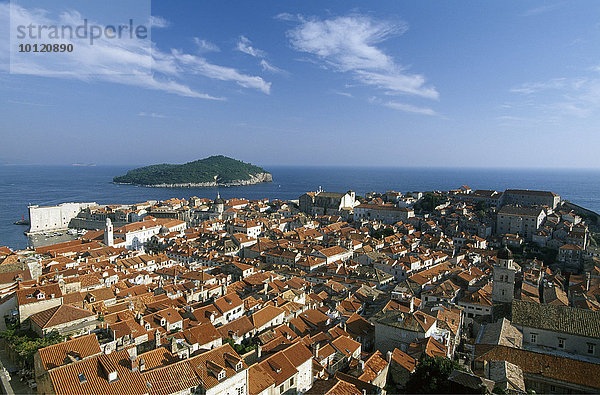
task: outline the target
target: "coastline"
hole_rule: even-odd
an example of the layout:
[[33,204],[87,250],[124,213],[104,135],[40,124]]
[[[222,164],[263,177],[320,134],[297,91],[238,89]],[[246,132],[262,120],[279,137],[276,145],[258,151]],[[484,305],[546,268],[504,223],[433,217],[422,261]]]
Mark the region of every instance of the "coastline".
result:
[[274,182],[271,173],[258,173],[254,175],[250,175],[251,178],[247,180],[235,180],[228,182],[216,182],[190,183],[175,183],[169,184],[165,183],[159,184],[148,184],[126,183],[112,181],[113,184],[120,185],[132,185],[150,188],[195,188],[224,187],[242,186],[259,184],[260,183],[267,183]]

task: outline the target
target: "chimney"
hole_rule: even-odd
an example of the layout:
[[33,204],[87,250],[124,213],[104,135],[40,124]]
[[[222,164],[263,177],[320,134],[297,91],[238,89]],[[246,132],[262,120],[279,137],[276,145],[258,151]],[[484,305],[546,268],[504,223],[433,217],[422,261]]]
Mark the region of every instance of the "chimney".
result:
[[175,337],[172,337],[171,339],[170,346],[170,350],[172,354],[177,354],[177,342]]
[[136,357],[137,359],[137,348],[135,347],[131,347],[127,349],[128,353],[130,357]]
[[358,365],[361,372],[364,372],[365,366],[365,362],[362,360],[358,360],[359,364]]
[[313,349],[313,355],[316,359],[318,356],[320,346],[318,342],[314,344]]
[[139,371],[141,372],[145,371],[145,362],[143,358],[139,358]]
[[391,363],[392,353],[393,355],[392,351],[388,351],[386,355],[388,363]]
[[136,355],[130,355],[129,362],[129,367],[132,372],[134,372],[138,370],[138,364],[139,362]]
[[342,329],[346,332],[347,332],[347,325],[345,320],[343,323]]
[[256,356],[258,362],[262,356],[262,346],[260,345],[258,345],[256,349]]
[[156,348],[160,347],[161,345],[161,333],[158,329],[155,333],[155,338]]

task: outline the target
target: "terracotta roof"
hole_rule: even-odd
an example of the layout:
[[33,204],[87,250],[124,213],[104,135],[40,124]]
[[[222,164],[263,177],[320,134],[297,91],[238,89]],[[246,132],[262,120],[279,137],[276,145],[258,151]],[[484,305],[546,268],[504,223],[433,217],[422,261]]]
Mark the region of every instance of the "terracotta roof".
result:
[[394,348],[392,355],[391,360],[411,373],[415,370],[417,361],[414,358],[397,348]]
[[407,314],[401,311],[396,311],[392,310],[389,311],[377,313],[376,318],[377,322],[383,325],[391,326],[411,331],[425,333],[436,322],[436,318],[429,315],[421,311],[417,311],[413,313]]
[[280,385],[294,375],[298,373],[298,371],[284,353],[278,352],[260,363],[264,368],[267,374],[271,376],[275,382],[275,387]]
[[259,328],[263,326],[281,314],[285,314],[285,310],[281,308],[273,306],[266,306],[252,315],[252,321],[255,327]]
[[330,317],[318,310],[314,309],[310,309],[305,311],[298,316],[300,318],[307,323],[315,327],[319,327],[325,325]]
[[347,357],[350,357],[355,351],[361,347],[361,344],[345,336],[340,336],[331,342],[334,348],[339,352],[343,354]]
[[235,369],[235,364],[231,363],[234,361],[241,361],[242,370],[248,368],[246,364],[228,343],[224,345],[187,360],[194,369],[196,373],[201,380],[204,388],[208,390],[220,383],[207,366],[208,363],[215,363],[224,368],[227,378],[231,377],[238,373]]
[[383,356],[380,351],[376,351],[366,360],[364,365],[365,367],[363,373],[358,378],[363,381],[371,383],[381,374],[388,364],[387,360]]
[[335,255],[342,254],[348,252],[346,249],[340,246],[332,246],[334,247],[325,248],[318,251],[320,253],[327,257],[330,257]]
[[291,346],[282,351],[294,366],[298,367],[302,364],[308,360],[312,358],[312,353],[302,342],[296,342]]
[[175,337],[180,339],[184,339],[190,344],[198,344],[200,347],[214,341],[223,338],[220,334],[215,328],[212,323],[208,322],[202,324],[198,326],[189,328],[176,334],[175,333]]
[[16,280],[27,281],[32,280],[31,274],[28,269],[26,270],[21,270],[6,272],[0,272],[0,284],[7,284],[12,283],[18,281]]
[[[51,284],[47,285],[31,288],[18,290],[16,292],[17,297],[17,301],[19,305],[23,305],[37,302],[41,300],[49,300],[49,299],[62,297],[62,293],[58,284]],[[43,298],[42,296],[41,299],[37,299],[39,294],[43,294]]]
[[49,370],[72,362],[71,358],[69,358],[69,353],[76,359],[78,358],[83,359],[91,356],[100,354],[101,350],[95,333],[83,336],[79,337],[60,343],[40,349],[39,350],[40,359],[45,370]]
[[268,373],[268,369],[270,369],[270,366],[263,364],[259,364],[257,363],[249,367],[248,374],[248,393],[251,395],[257,395],[259,394],[271,386],[275,385],[275,379]]
[[[70,394],[112,394],[119,395],[128,394],[143,394],[148,393],[148,388],[144,383],[139,371],[132,372],[127,366],[129,362],[129,354],[125,349],[107,354],[102,354],[57,368],[49,372],[51,382],[57,395]],[[109,383],[107,371],[113,370],[117,372],[117,379]]]
[[441,343],[432,337],[428,337],[423,339],[416,339],[411,343],[408,348],[408,353],[412,356],[416,358],[420,358],[423,353],[431,357],[435,357],[438,356],[442,357],[446,357],[447,348]]
[[355,313],[346,321],[346,328],[347,332],[351,334],[354,337],[363,337],[370,334],[374,334],[374,325],[366,320],[362,317]]
[[167,395],[180,392],[185,391],[192,387],[196,387],[202,383],[196,372],[188,361],[182,361],[141,373],[145,384],[146,392],[151,395]]
[[142,336],[147,333],[146,329],[142,326],[134,319],[124,321],[115,323],[110,325],[110,329],[114,332],[114,337],[119,338],[123,337],[127,335],[134,337],[134,338]]
[[138,355],[137,357],[140,364],[143,359],[144,365],[144,371],[147,371],[174,363],[178,361],[178,358],[172,354],[169,350],[163,347],[158,348]]
[[62,305],[31,315],[30,318],[37,326],[43,329],[52,327],[89,317],[93,317],[96,315],[88,310],[87,310],[69,305]]
[[254,327],[248,316],[243,316],[239,318],[217,328],[218,332],[225,338],[232,337],[232,335],[241,336],[245,335],[247,333],[253,331]]
[[243,306],[243,302],[237,294],[233,293],[229,293],[215,301],[214,304],[219,310],[223,314],[226,312],[241,306]]

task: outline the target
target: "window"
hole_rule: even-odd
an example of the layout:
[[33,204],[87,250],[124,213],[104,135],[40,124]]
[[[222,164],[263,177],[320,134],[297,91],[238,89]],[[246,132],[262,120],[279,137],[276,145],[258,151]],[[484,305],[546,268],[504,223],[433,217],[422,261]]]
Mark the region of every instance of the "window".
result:
[[558,338],[558,347],[562,349],[566,348],[565,347],[565,339],[563,338]]
[[223,380],[225,377],[225,371],[223,370],[219,372],[218,375],[218,380]]
[[293,376],[290,380],[290,386],[291,388],[294,384],[294,380]]
[[588,354],[595,354],[595,344],[591,343],[588,343]]
[[537,341],[537,333],[531,333],[531,343],[536,343]]
[[282,394],[284,391],[284,385],[282,384],[279,389],[279,393]]
[[80,383],[86,383],[87,381],[87,380],[84,373],[80,373],[79,375],[78,373],[78,378]]

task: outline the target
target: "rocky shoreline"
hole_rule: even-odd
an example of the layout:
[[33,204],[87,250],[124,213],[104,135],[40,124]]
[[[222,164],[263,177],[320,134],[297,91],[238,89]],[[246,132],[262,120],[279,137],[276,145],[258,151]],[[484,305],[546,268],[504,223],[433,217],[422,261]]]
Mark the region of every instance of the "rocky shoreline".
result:
[[258,173],[254,175],[250,175],[251,178],[247,180],[235,180],[228,182],[214,182],[193,183],[153,184],[146,184],[124,183],[113,182],[114,184],[125,185],[136,185],[146,187],[169,188],[186,188],[209,187],[222,187],[241,186],[252,185],[260,183],[265,183],[273,181],[271,173]]

